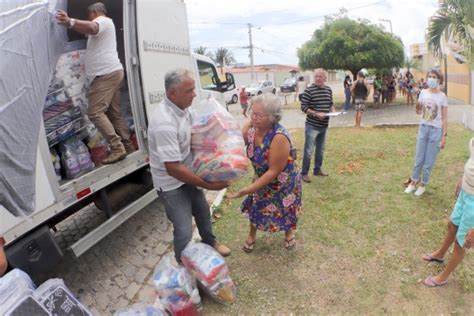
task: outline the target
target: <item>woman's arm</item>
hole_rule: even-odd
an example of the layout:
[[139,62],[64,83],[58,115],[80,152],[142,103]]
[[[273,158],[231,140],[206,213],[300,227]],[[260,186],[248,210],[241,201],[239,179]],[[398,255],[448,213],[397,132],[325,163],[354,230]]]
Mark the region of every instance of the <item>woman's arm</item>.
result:
[[268,184],[278,177],[278,176],[285,168],[288,162],[288,158],[290,153],[290,144],[288,139],[285,135],[281,134],[276,134],[273,139],[269,151],[269,169],[260,177],[256,181],[249,185],[243,188],[236,193],[228,194],[228,198],[237,198],[246,195],[254,193]]
[[245,144],[248,145],[248,141],[247,134],[248,136],[248,131],[252,125],[250,120],[249,120],[245,122],[243,127],[242,128],[242,132]]

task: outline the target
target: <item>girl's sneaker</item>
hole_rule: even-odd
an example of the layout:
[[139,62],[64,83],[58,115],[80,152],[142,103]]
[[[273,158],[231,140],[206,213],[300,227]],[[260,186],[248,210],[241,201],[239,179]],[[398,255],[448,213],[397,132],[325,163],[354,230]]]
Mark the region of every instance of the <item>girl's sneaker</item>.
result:
[[415,191],[416,189],[415,185],[411,184],[409,184],[405,190],[404,192],[408,194],[409,194]]
[[419,186],[416,191],[415,194],[415,196],[419,196],[418,197],[422,195],[423,195],[423,194],[426,190],[427,189],[423,186]]

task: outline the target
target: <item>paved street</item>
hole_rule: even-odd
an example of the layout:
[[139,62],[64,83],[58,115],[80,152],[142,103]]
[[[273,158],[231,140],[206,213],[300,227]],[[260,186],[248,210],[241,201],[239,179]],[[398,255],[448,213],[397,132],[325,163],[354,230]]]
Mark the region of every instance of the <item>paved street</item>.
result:
[[[105,218],[103,214],[92,205],[71,217],[57,226],[58,230],[56,236],[66,253],[64,260],[48,277],[63,278],[67,286],[79,297],[80,301],[90,307],[93,312],[98,315],[109,315],[119,308],[138,302],[153,302],[155,298],[152,280],[152,276],[154,268],[164,254],[169,251],[172,239],[171,226],[167,220],[161,205],[156,200],[133,217],[82,256],[76,259],[67,248],[82,236],[90,229],[99,225]],[[390,106],[385,108],[369,109],[363,118],[363,126],[391,124],[418,124],[418,118],[414,112],[413,107],[403,106]],[[304,115],[298,110],[286,110],[283,119],[283,125],[289,128],[298,128],[304,126]],[[470,112],[472,106],[464,105],[451,105],[449,111],[449,122],[462,122],[466,120],[464,114],[466,110]],[[331,119],[331,127],[344,127],[353,125],[354,113],[352,109],[348,114]],[[243,118],[240,112],[240,105],[235,104],[230,106],[230,111],[242,122]],[[214,196],[209,195],[208,199],[212,201]]]

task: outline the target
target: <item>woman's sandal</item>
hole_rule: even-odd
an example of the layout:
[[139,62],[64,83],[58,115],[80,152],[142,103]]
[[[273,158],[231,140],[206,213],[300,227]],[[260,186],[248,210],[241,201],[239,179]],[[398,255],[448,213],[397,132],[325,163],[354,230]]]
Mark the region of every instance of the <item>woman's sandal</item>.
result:
[[244,252],[249,253],[253,251],[255,244],[255,240],[250,243],[249,243],[246,241],[245,241],[243,246],[242,249]]
[[290,239],[286,239],[285,237],[285,249],[290,250],[294,248],[296,244],[296,240],[295,237],[291,237]]

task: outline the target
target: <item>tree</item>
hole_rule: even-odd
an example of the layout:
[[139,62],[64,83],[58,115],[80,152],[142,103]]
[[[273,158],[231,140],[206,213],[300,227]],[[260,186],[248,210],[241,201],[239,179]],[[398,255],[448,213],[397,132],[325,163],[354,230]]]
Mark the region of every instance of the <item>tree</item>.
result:
[[203,55],[208,57],[212,59],[213,59],[213,55],[212,52],[207,51],[207,48],[203,46],[200,46],[196,48],[195,47],[194,52],[197,54]]
[[427,33],[427,39],[428,47],[436,57],[443,57],[443,52],[442,48],[444,43],[448,43],[450,39],[457,41],[464,47],[464,52],[458,52],[462,54],[471,61],[471,66],[473,66],[474,60],[474,48],[473,44],[474,38],[474,4],[472,0],[445,0],[440,2],[440,6],[437,12],[430,20]]
[[215,58],[214,60],[218,65],[221,69],[221,74],[223,74],[223,69],[225,65],[228,65],[236,62],[233,56],[233,55],[228,49],[221,47],[216,50],[214,54]]
[[404,66],[409,72],[411,68],[412,69],[421,70],[420,60],[416,58],[412,58],[406,57],[404,61],[403,67]]
[[354,21],[344,16],[339,18],[327,18],[322,28],[316,30],[311,39],[307,42],[298,50],[299,64],[302,69],[307,70],[321,67],[329,70],[346,69],[351,71],[355,79],[358,72],[363,68],[370,68],[379,69],[399,67],[403,65],[404,59],[404,54],[403,45],[401,39],[383,30],[380,26],[373,25],[365,20]]

